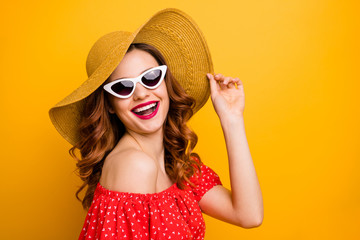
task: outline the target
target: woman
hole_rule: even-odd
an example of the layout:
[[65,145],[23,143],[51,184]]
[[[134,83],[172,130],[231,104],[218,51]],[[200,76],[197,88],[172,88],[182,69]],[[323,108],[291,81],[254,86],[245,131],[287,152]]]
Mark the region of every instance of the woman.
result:
[[[205,40],[193,20],[184,13],[176,9],[166,9],[156,14],[134,33],[116,32],[105,35],[96,42],[89,54],[87,61],[88,80],[71,94],[50,110],[50,116],[57,130],[74,146],[69,152],[78,160],[79,173],[84,183],[76,194],[87,187],[83,203],[84,208],[89,209],[79,239],[204,239],[205,227],[201,211],[216,218],[246,228],[256,227],[261,224],[263,216],[262,196],[245,136],[243,116],[244,106],[244,95],[242,83],[238,78],[225,77],[220,74],[213,75],[211,58]],[[193,114],[203,106],[209,95],[209,85],[211,89],[211,98],[222,125],[229,157],[231,192],[223,187],[219,178],[214,171],[203,164],[198,155],[192,151],[197,142],[197,136],[185,125]],[[75,155],[76,149],[80,149],[80,158]]]

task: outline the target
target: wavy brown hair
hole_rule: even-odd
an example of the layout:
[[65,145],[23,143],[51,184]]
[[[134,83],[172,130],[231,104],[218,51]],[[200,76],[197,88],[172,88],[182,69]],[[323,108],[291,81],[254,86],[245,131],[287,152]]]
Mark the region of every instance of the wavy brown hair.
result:
[[[69,150],[70,155],[77,160],[77,172],[83,183],[76,192],[76,197],[81,201],[84,208],[88,209],[91,204],[98,181],[99,182],[105,158],[109,154],[126,131],[123,124],[116,115],[109,113],[110,104],[102,85],[99,88],[86,98],[81,122],[79,126],[81,140]],[[165,170],[174,183],[175,181],[180,189],[184,189],[187,181],[190,185],[194,185],[188,180],[198,169],[200,172],[200,158],[197,154],[192,152],[198,140],[197,136],[186,124],[188,120],[192,117],[195,104],[195,100],[187,94],[171,73],[169,67],[165,77],[165,81],[170,101],[169,111],[164,125]],[[154,47],[143,43],[139,43],[130,45],[128,52],[137,49],[145,51],[151,54],[157,61],[159,65],[167,65],[165,60],[161,53]],[[78,194],[87,187],[84,198],[81,200]],[[75,156],[77,148],[80,152],[80,157]]]

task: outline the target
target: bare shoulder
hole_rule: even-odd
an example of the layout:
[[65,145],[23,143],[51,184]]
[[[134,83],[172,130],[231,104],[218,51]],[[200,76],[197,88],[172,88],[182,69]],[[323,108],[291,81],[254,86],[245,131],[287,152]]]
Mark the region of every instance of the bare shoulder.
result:
[[157,167],[154,161],[148,155],[141,151],[131,148],[109,155],[105,160],[103,168],[101,180],[101,184],[106,188],[115,191],[123,192],[144,193],[153,193],[156,191]]

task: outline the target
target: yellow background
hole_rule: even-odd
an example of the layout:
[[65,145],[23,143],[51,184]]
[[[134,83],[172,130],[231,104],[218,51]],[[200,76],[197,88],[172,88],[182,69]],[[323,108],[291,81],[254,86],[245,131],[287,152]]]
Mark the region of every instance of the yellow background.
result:
[[[359,73],[359,1],[316,1],[312,0],[276,1],[207,1],[203,0],[159,1],[98,0],[28,1],[3,2],[0,9],[1,31],[0,47],[1,81],[1,170],[0,239],[77,239],[86,213],[73,195],[81,181],[74,173],[75,163],[66,151],[71,147],[56,131],[48,118],[48,109],[72,91],[86,79],[85,63],[88,52],[94,42],[105,33],[117,30],[133,31],[158,10],[168,7],[180,8],[194,18],[208,41],[216,72],[240,78],[244,84],[246,98],[245,111],[245,124],[248,141],[263,193],[265,214],[262,226],[255,229],[242,229],[205,216],[207,226],[206,239],[359,239],[360,194],[359,187],[360,180]],[[199,136],[199,143],[196,150],[205,162],[219,174],[225,186],[229,186],[228,168],[225,145],[218,120],[210,100],[190,123]]]

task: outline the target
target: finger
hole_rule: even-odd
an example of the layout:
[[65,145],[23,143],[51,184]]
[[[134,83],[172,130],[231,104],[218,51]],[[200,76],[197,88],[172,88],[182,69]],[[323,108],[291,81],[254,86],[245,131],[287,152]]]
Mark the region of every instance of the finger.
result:
[[227,85],[231,80],[231,77],[224,77],[223,84]]
[[215,74],[214,77],[214,79],[217,81],[223,81],[224,76],[223,75],[218,73],[219,74]]
[[227,88],[227,84],[228,80],[226,80],[226,76],[225,78],[222,74],[218,73],[219,74],[214,74],[214,78],[217,82],[221,90],[226,90]]
[[243,85],[242,81],[238,78],[234,78],[234,82],[235,82],[237,86],[242,85]]
[[241,82],[239,78],[231,78],[231,80],[228,85],[229,88],[233,88],[237,89],[237,88],[241,83]]
[[209,80],[211,92],[215,92],[220,90],[220,88],[219,83],[218,85],[216,80],[215,80],[213,75],[209,73],[208,72],[207,77]]
[[235,87],[235,83],[233,82],[229,82],[227,86],[229,89],[234,89]]
[[221,74],[214,73],[213,75],[212,75],[214,80],[216,83],[217,88],[215,89],[220,90],[221,90],[220,82],[221,76]]
[[228,88],[227,83],[226,85],[224,81],[218,81],[218,84],[221,90],[226,90]]

